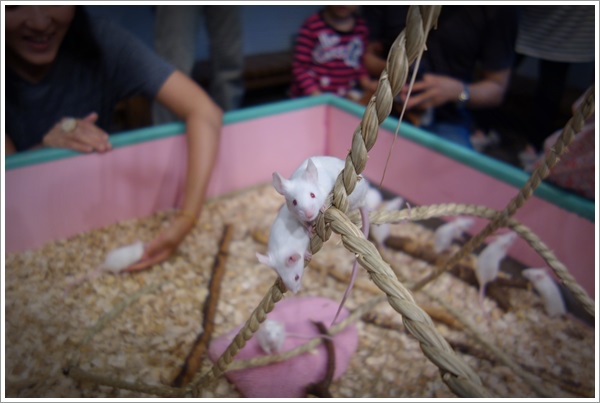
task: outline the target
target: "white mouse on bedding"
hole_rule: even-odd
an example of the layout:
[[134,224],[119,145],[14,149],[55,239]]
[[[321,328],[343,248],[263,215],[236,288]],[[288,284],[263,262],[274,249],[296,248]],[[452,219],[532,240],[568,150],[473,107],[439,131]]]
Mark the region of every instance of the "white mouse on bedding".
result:
[[545,309],[549,316],[555,316],[564,315],[566,311],[565,305],[559,288],[544,268],[530,268],[523,270],[522,274],[530,281],[541,296],[544,302]]
[[[379,225],[372,225],[371,232],[373,239],[381,246],[383,245],[390,234],[390,223],[383,223]],[[399,210],[404,201],[403,197],[396,197],[386,202],[383,211],[394,211]]]
[[82,274],[68,284],[64,292],[67,293],[74,287],[80,284],[86,280],[94,279],[104,272],[118,273],[132,264],[138,261],[142,257],[144,250],[144,244],[140,241],[111,250],[106,256],[104,261],[91,272]]
[[470,217],[459,217],[442,225],[437,228],[434,234],[434,250],[436,253],[440,253],[447,249],[451,245],[452,241],[461,236],[463,232],[470,228],[474,224],[474,219]]
[[485,293],[485,288],[488,283],[496,279],[499,272],[500,264],[501,260],[506,256],[507,251],[518,236],[515,232],[510,231],[501,235],[499,235],[480,252],[477,258],[476,267],[476,276],[478,280],[480,288],[479,293],[479,301],[482,306]]

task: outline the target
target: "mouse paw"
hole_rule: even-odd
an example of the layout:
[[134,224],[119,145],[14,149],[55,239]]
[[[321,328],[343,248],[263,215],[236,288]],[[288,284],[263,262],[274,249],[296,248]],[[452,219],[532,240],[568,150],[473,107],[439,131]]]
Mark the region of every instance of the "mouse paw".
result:
[[310,223],[305,222],[304,225],[304,227],[310,238],[311,237],[316,233],[316,231],[313,225]]
[[304,255],[304,259],[308,264],[311,261],[312,257],[312,253],[310,251],[306,251]]

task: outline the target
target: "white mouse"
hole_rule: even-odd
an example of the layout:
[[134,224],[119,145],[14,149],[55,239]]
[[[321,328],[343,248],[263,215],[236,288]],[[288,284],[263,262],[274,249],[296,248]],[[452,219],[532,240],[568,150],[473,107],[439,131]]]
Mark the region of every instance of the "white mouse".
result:
[[380,191],[370,185],[366,192],[365,201],[365,205],[369,211],[373,211],[377,209],[383,201],[383,197]]
[[544,302],[545,309],[549,316],[556,316],[565,314],[566,310],[562,295],[558,286],[553,280],[544,268],[530,268],[523,270],[522,274],[530,281],[541,296]]
[[474,222],[474,219],[470,217],[459,217],[442,225],[437,228],[434,234],[434,250],[436,253],[440,253],[447,249],[451,245],[452,241],[456,239],[462,235],[462,233],[472,226]]
[[[373,238],[379,245],[383,245],[385,241],[389,236],[390,232],[390,223],[384,223],[379,225],[372,225],[371,232]],[[400,197],[396,197],[386,203],[384,207],[384,211],[392,211],[399,210],[404,201],[404,199]]]
[[304,271],[304,266],[305,260],[309,261],[311,256],[309,249],[310,237],[304,225],[298,221],[294,215],[288,209],[286,204],[283,204],[278,213],[271,227],[269,237],[267,255],[256,253],[258,261],[274,269],[281,278],[288,289],[294,293],[298,292],[301,287],[301,281]]
[[[284,196],[289,209],[301,222],[310,223],[315,220],[319,212],[328,207],[324,205],[328,195],[332,192],[335,182],[339,174],[345,166],[345,161],[336,157],[328,156],[313,156],[302,162],[289,179],[285,179],[277,172],[273,172],[273,185],[277,192]],[[353,191],[348,197],[349,211],[363,207],[369,187],[368,181],[361,175]]]
[[66,292],[88,279],[92,279],[98,277],[103,272],[118,273],[132,264],[138,261],[142,256],[144,252],[144,244],[140,241],[135,242],[135,243],[114,249],[107,254],[103,263],[101,264],[95,269],[78,277],[67,285]]
[[[277,192],[285,197],[288,209],[303,225],[308,225],[317,218],[317,214],[329,207],[324,205],[328,195],[332,192],[336,179],[345,166],[345,161],[339,158],[330,156],[314,156],[304,160],[292,174],[290,179],[286,179],[277,172],[273,172],[273,185]],[[367,237],[369,229],[369,220],[365,205],[367,192],[370,186],[368,181],[360,174],[359,178],[352,193],[348,197],[348,212],[358,208],[361,214],[363,234]],[[334,319],[335,322],[352,287],[357,273],[357,262],[354,262],[351,279]]]
[[142,241],[135,242],[135,243],[115,249],[109,252],[106,257],[103,264],[106,271],[110,271],[114,273],[117,273],[139,260],[143,256],[144,248]]
[[509,248],[515,240],[518,235],[514,232],[510,231],[498,236],[481,251],[477,257],[476,270],[476,275],[480,286],[479,295],[480,304],[482,304],[485,293],[485,288],[486,284],[492,281],[497,277],[499,270],[500,262],[505,256]]
[[260,326],[256,334],[258,343],[264,352],[268,354],[279,353],[285,339],[285,330],[283,322],[275,321],[276,320],[266,319]]
[[[311,339],[317,336],[312,335],[303,335],[285,332],[285,323],[283,322],[270,319],[266,319],[260,326],[256,334],[257,340],[262,350],[267,354],[278,353],[280,352],[286,337],[291,337]],[[322,338],[332,339],[332,337],[328,335],[321,335]]]

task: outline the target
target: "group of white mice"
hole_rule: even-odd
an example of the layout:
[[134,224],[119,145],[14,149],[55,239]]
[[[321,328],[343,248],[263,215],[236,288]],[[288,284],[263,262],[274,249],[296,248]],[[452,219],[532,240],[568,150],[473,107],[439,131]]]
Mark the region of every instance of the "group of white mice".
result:
[[[332,156],[316,156],[305,159],[287,180],[277,172],[273,172],[273,185],[276,191],[285,197],[285,201],[271,226],[267,254],[256,254],[259,261],[275,270],[289,290],[294,293],[299,292],[306,262],[310,261],[311,255],[309,248],[312,225],[318,214],[330,207],[325,205],[328,196],[332,191],[336,180],[345,165],[345,161]],[[476,275],[480,286],[479,299],[481,304],[484,298],[486,285],[497,277],[500,267],[500,263],[517,237],[516,233],[510,231],[498,236],[479,253],[476,266]],[[526,268],[522,273],[533,285],[543,299],[547,313],[551,316],[565,314],[566,310],[559,288],[544,268]],[[368,212],[376,209],[384,202],[381,193],[370,185],[364,177],[360,176],[354,190],[348,197],[349,206],[348,211],[360,209],[363,223],[363,232],[368,238],[369,229]],[[434,251],[439,254],[449,248],[453,241],[462,236],[474,223],[474,218],[460,216],[436,228],[434,236]],[[258,333],[258,341],[266,353],[277,352],[281,346],[285,337],[284,325],[270,320],[262,325]],[[370,230],[375,241],[382,245],[389,234],[389,224],[373,225]],[[352,268],[352,276],[337,313],[332,323],[336,320],[352,286],[356,275],[357,261]],[[384,209],[391,211],[399,209],[403,203],[402,197],[397,197],[385,203]]]
[[[479,285],[479,302],[482,306],[485,292],[486,285],[497,278],[500,268],[500,263],[505,257],[509,248],[517,238],[517,234],[511,230],[495,237],[477,256],[475,272]],[[559,287],[549,274],[545,268],[540,267],[536,268],[523,269],[522,275],[530,281],[543,300],[546,312],[551,317],[566,314],[566,307]],[[470,217],[459,217],[437,228],[434,237],[434,249],[438,254],[449,247],[453,240],[459,237],[474,224],[474,219]]]
[[[318,215],[329,207],[325,205],[339,175],[345,165],[345,160],[330,156],[314,156],[304,160],[288,180],[275,171],[271,177],[275,190],[286,198],[271,226],[266,254],[255,253],[259,261],[275,270],[286,286],[293,294],[300,290],[305,265],[311,258],[309,246],[313,230],[312,226]],[[477,256],[476,273],[480,287],[479,298],[481,304],[484,297],[486,285],[498,276],[501,261],[517,237],[516,233],[510,231],[497,236]],[[546,311],[551,316],[566,314],[566,310],[559,287],[544,268],[528,268],[522,272],[542,297]],[[348,197],[348,212],[359,209],[361,213],[363,234],[368,237],[370,227],[367,213],[378,208],[383,204],[382,194],[360,174],[354,190]],[[144,244],[140,241],[133,244],[115,249],[108,253],[104,262],[92,272],[80,277],[71,283],[68,288],[72,287],[86,279],[93,278],[105,271],[117,273],[139,260],[143,254]],[[473,225],[474,218],[460,216],[436,228],[434,236],[434,249],[436,253],[441,253],[449,248],[451,244]],[[258,341],[266,353],[278,352],[286,335],[281,324],[268,321],[259,328]],[[373,237],[381,246],[390,234],[388,223],[371,227]],[[357,272],[357,261],[355,261],[350,282],[332,324],[337,318],[352,286]],[[385,203],[384,208],[391,211],[399,209],[404,201],[400,196]]]
[[[286,179],[277,172],[273,172],[273,185],[276,191],[286,198],[272,225],[266,255],[256,253],[259,261],[274,269],[289,290],[295,293],[300,290],[305,261],[309,261],[311,257],[309,247],[311,233],[310,228],[320,211],[324,211],[330,206],[323,206],[333,188],[336,180],[345,165],[345,161],[332,156],[318,156],[305,159],[292,174],[290,179]],[[509,231],[496,237],[477,256],[476,273],[480,286],[480,300],[483,299],[486,285],[497,277],[500,267],[500,263],[517,237],[516,233]],[[559,288],[544,268],[526,268],[522,273],[534,286],[544,300],[547,313],[552,316],[565,313],[565,307]],[[368,234],[368,212],[378,208],[384,200],[378,190],[370,186],[367,180],[361,176],[349,198],[349,211],[360,208],[363,219],[363,225],[367,221],[367,228],[363,227],[363,233]],[[460,216],[438,227],[434,234],[434,251],[439,254],[449,248],[451,244],[473,225],[474,218]],[[374,225],[371,229],[374,239],[382,245],[389,233],[389,224]],[[403,203],[403,198],[397,197],[385,203],[384,209],[397,211]]]

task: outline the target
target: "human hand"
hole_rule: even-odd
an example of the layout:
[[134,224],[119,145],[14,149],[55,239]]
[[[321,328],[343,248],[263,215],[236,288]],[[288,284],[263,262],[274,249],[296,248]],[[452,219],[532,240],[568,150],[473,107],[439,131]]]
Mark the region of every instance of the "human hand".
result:
[[377,89],[379,82],[378,80],[374,80],[369,78],[363,78],[365,79],[361,79],[360,84],[363,89],[367,92],[372,93],[374,93]]
[[72,149],[76,151],[89,153],[93,151],[102,152],[109,151],[112,147],[110,143],[108,134],[94,124],[98,118],[98,114],[93,112],[82,119],[65,118],[58,122],[43,138],[43,145],[50,147],[58,147]]
[[460,94],[463,88],[463,84],[461,81],[448,76],[439,75],[435,74],[425,73],[421,81],[415,81],[411,92],[410,99],[406,100],[409,87],[408,83],[403,87],[400,93],[401,100],[406,103],[406,110],[415,109],[424,110],[430,108],[434,108],[449,102],[458,100]]
[[169,258],[176,250],[179,245],[191,230],[195,223],[195,219],[187,215],[178,215],[172,219],[168,227],[163,230],[159,235],[145,246],[143,254],[139,261],[122,271],[124,272],[131,272],[146,269]]

